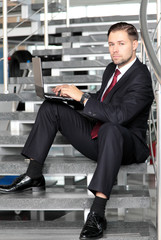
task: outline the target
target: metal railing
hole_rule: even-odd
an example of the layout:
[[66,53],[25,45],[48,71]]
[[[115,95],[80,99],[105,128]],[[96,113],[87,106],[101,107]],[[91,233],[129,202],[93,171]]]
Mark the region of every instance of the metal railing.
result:
[[157,190],[157,197],[156,195],[157,203],[157,210],[156,214],[157,218],[156,220],[157,224],[157,240],[161,240],[161,189],[161,66],[159,61],[153,48],[151,41],[149,37],[147,23],[147,10],[148,0],[142,0],[140,10],[140,20],[141,30],[142,40],[146,50],[146,52],[152,67],[157,79],[158,83],[157,85],[158,87],[155,94],[156,95],[157,115],[157,147],[156,166],[156,170]]
[[7,1],[5,0],[3,0],[3,55],[4,59],[3,64],[4,80],[4,93],[8,94],[8,49],[7,32]]
[[[9,33],[19,27],[29,19],[25,19],[19,23],[13,28],[7,32],[7,17],[8,13],[15,9],[16,7],[21,6],[24,2],[25,4],[25,0],[23,2],[23,0],[18,4],[12,8],[7,12],[7,0],[3,0],[3,16],[0,16],[1,17],[3,17],[3,36],[0,36],[0,39],[3,38],[3,58],[0,59],[1,62],[3,59],[3,63],[4,81],[4,92],[5,94],[9,93],[8,88],[8,55],[11,55],[17,48],[23,44],[29,39],[37,32],[38,32],[41,27],[41,26],[34,31],[27,37],[17,45],[11,50],[8,53],[8,36],[7,38],[8,33]],[[50,0],[44,0],[44,6],[37,10],[37,11],[30,15],[30,17],[32,17],[36,15],[43,10],[44,10],[44,16],[45,14],[44,21],[44,42],[45,48],[48,48],[49,41],[48,38],[48,6],[54,1]],[[69,17],[67,14],[67,19],[65,20],[69,22]],[[68,6],[69,9],[69,0],[67,0]],[[58,15],[60,12],[61,11],[58,11]]]

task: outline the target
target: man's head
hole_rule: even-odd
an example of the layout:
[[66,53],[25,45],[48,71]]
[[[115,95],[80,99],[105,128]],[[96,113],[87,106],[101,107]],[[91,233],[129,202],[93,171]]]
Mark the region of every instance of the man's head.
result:
[[111,57],[114,63],[120,67],[124,66],[125,65],[135,59],[136,55],[136,51],[138,44],[138,33],[135,27],[131,24],[129,24],[125,22],[121,22],[111,26],[108,32],[108,37],[109,49]]

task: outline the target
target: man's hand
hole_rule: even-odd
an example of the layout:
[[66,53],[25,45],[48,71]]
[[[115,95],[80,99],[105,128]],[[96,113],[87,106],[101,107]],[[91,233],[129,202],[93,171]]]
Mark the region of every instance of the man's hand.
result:
[[51,90],[57,95],[59,95],[65,97],[69,97],[77,101],[80,101],[83,94],[84,93],[75,86],[73,85],[60,85],[58,86],[57,86]]

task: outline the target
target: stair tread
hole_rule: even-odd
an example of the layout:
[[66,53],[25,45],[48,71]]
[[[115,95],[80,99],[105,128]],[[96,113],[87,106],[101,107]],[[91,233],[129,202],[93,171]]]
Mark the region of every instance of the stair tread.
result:
[[[45,76],[43,77],[45,85],[46,84],[52,84],[69,83],[82,84],[82,83],[86,85],[89,83],[95,84],[98,83],[100,84],[102,80],[102,76],[96,75],[71,75],[69,76]],[[34,78],[32,77],[11,77],[13,78],[9,78],[10,85],[11,84],[34,84]]]
[[[56,29],[56,33],[74,32],[106,32],[106,34],[108,30],[111,25],[111,23],[104,25],[96,25],[88,26],[90,25],[80,26],[64,27],[57,27]],[[155,29],[156,27],[156,23],[151,22],[149,23],[148,24],[148,29]],[[134,23],[134,25],[138,30],[140,27],[139,23]]]
[[[8,240],[13,239],[22,240],[22,233],[24,240],[32,240],[37,239],[41,240],[46,240],[50,238],[54,240],[74,240],[78,239],[83,225],[83,221],[76,221],[78,222],[59,220],[53,221],[13,221],[1,221],[0,232],[0,237],[5,240],[6,239]],[[156,239],[156,230],[154,226],[151,222],[132,221],[128,222],[124,221],[107,221],[107,230],[104,231],[104,236],[100,239],[105,240],[105,239],[114,240],[129,240],[133,239],[138,240],[152,240]]]
[[36,116],[37,116],[37,112],[1,112],[0,115],[0,120],[6,120],[21,121],[26,121],[35,120]]
[[60,55],[77,55],[98,54],[98,55],[101,54],[108,55],[106,54],[110,52],[109,51],[107,47],[101,46],[102,47],[98,46],[94,46],[96,47],[89,47],[73,48],[56,49],[49,49],[39,50],[35,50],[33,51],[33,55],[37,56],[50,55],[48,56],[53,55],[51,56],[59,54]]
[[[140,16],[136,15],[119,16],[121,15],[117,16],[108,16],[92,17],[74,18],[70,19],[70,26],[73,24],[79,26],[86,25],[91,24],[89,25],[103,24],[107,23],[108,24],[111,22],[125,21],[129,22],[130,21],[138,21]],[[52,20],[47,24],[50,26],[54,26],[54,27],[62,25],[66,26],[66,20],[64,19],[60,19],[56,20]],[[157,18],[156,14],[149,14],[147,17],[148,20],[156,20]],[[25,28],[27,27],[31,27],[31,20],[30,20],[22,24],[21,27]],[[16,22],[8,23],[8,28],[14,28],[16,25],[17,27],[17,20]],[[16,39],[18,39],[18,37],[16,34]],[[1,26],[2,29],[2,24],[0,24]]]
[[[93,195],[87,195],[87,188],[80,188],[74,187],[68,188],[53,186],[55,187],[50,187],[46,188],[46,191],[42,192],[36,192],[32,193],[31,191],[27,191],[18,193],[8,194],[0,194],[1,196],[0,210],[82,210],[90,208],[93,201]],[[150,207],[150,201],[149,192],[147,188],[127,190],[126,191],[126,187],[121,186],[113,188],[111,196],[107,206],[109,208],[146,208]]]
[[10,101],[21,102],[19,101],[26,102],[26,101],[33,102],[41,101],[43,100],[38,97],[37,96],[35,92],[20,92],[22,93],[17,94],[19,93],[11,93],[5,94],[1,93],[0,96],[0,101]]
[[[107,66],[107,65],[110,60],[100,59],[98,60],[83,60],[65,61],[54,61],[42,62],[42,68],[45,69],[50,69],[48,68],[55,69],[61,68],[64,69],[69,69],[80,68],[78,69],[85,68],[93,68],[102,67],[102,69]],[[20,69],[32,69],[32,63],[20,63]]]
[[[55,37],[56,36],[50,37],[50,44],[54,44],[55,42],[55,44],[70,43],[68,42],[73,43],[80,43],[80,45],[91,44],[96,45],[100,45],[100,43],[103,47],[103,45],[108,43],[107,33],[101,33],[97,34],[91,34],[87,36],[71,36]],[[152,36],[152,34],[153,33],[149,32],[149,35]],[[141,37],[139,33],[139,35],[139,40]]]
[[74,43],[72,42],[87,43],[94,43],[92,44],[97,43],[95,44],[102,43],[107,43],[108,39],[107,38],[107,34],[103,34],[99,33],[101,34],[92,34],[88,36],[73,36],[59,37],[55,37],[51,38],[51,41],[54,41],[52,42],[56,44],[59,43],[70,42]]
[[[15,146],[20,145],[18,146],[23,146],[25,143],[29,133],[29,131],[24,132],[23,130],[22,134],[20,131],[20,134],[14,135],[12,135],[14,134],[8,131],[1,131],[0,136],[0,146],[5,146],[10,145]],[[68,141],[63,136],[59,134],[58,133],[55,139],[54,144],[55,145],[69,145]]]
[[[83,156],[58,156],[52,157],[48,156],[45,162],[44,169],[44,174],[56,174],[63,173],[76,175],[74,174],[86,174],[93,173],[95,169],[96,165],[97,164],[93,161]],[[26,171],[26,166],[27,168],[28,163],[24,158],[23,156],[19,155],[3,155],[5,156],[0,156],[0,163],[1,175],[6,175],[21,174]],[[136,173],[146,173],[147,171],[147,164],[145,163],[141,163],[139,164],[134,164],[123,166],[121,166],[120,170],[121,172]]]
[[[60,50],[61,49],[51,49],[35,50],[33,51],[33,55],[38,56],[51,56],[55,55],[59,53],[60,55],[64,56],[66,55],[71,57],[71,58],[76,56],[78,57],[82,57],[96,56],[106,56],[106,58],[108,53],[109,55],[109,51],[108,47],[100,46],[96,46],[94,47],[89,47],[65,48]],[[140,44],[137,49],[137,52],[140,52]],[[58,53],[57,50],[59,50],[60,51]]]
[[[70,19],[70,25],[75,24],[79,25],[90,24],[88,23],[95,25],[93,24],[101,23],[105,24],[105,23],[109,24],[109,22],[113,22],[124,21],[128,22],[131,21],[137,21],[139,20],[139,16],[137,15],[124,15],[120,16],[122,15],[117,15],[115,16],[106,16],[90,17],[86,17],[80,18]],[[49,26],[52,25],[66,25],[66,20],[54,20],[49,22]],[[157,18],[156,14],[148,14],[147,17],[148,20],[156,20]]]

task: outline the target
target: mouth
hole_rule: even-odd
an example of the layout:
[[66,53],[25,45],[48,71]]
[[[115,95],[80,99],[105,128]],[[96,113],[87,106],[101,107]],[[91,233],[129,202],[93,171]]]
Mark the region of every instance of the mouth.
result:
[[115,59],[118,59],[120,56],[113,55],[114,60]]

